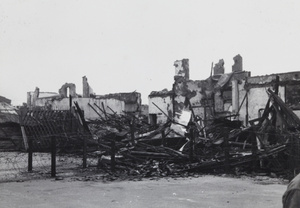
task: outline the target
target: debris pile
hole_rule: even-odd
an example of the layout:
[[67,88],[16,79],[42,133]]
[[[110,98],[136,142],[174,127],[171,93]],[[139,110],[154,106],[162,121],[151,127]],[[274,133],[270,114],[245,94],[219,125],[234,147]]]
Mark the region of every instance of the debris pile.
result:
[[269,99],[262,117],[249,121],[250,125],[245,128],[240,121],[231,120],[232,117],[215,118],[210,124],[202,128],[198,124],[196,120],[191,119],[187,126],[185,135],[180,137],[171,128],[173,121],[170,121],[158,127],[151,126],[142,120],[133,115],[119,115],[113,112],[111,113],[104,112],[105,118],[99,114],[99,120],[88,122],[89,130],[91,134],[91,139],[98,141],[98,150],[92,154],[99,158],[98,167],[112,173],[118,173],[132,176],[145,177],[175,175],[184,175],[188,173],[203,172],[212,172],[217,173],[227,172],[239,174],[243,172],[257,172],[269,174],[284,175],[295,168],[295,162],[299,161],[300,156],[295,153],[297,148],[299,148],[299,130],[300,120],[283,102],[274,92],[268,89]]
[[[273,91],[267,90],[269,99],[261,117],[250,121],[247,126],[243,126],[241,121],[235,120],[235,116],[219,117],[207,122],[205,127],[192,112],[185,112],[184,119],[175,121],[170,118],[166,123],[158,126],[151,126],[144,117],[140,117],[134,113],[118,114],[108,107],[88,104],[99,116],[97,120],[86,121],[78,103],[74,101],[75,107],[67,111],[27,111],[21,114],[21,128],[25,129],[23,137],[25,147],[35,151],[48,151],[52,145],[52,141],[56,140],[57,151],[75,153],[83,156],[83,168],[87,167],[87,157],[98,160],[98,168],[106,171],[111,175],[130,177],[149,177],[182,176],[198,173],[233,173],[237,174],[254,173],[283,176],[289,174],[299,167],[300,161],[300,155],[299,151],[300,145],[299,133],[300,127],[300,120],[293,112]],[[104,110],[109,108],[109,112]]]

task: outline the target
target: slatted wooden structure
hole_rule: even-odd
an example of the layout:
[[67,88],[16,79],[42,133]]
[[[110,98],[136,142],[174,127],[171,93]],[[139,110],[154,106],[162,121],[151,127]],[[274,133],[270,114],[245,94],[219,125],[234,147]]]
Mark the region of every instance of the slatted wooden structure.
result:
[[24,127],[27,139],[31,142],[33,151],[50,151],[51,143],[51,137],[55,137],[57,142],[57,146],[61,151],[68,149],[76,148],[81,142],[79,135],[79,131],[80,126],[76,117],[68,110],[26,110],[22,109],[20,117],[21,125]]

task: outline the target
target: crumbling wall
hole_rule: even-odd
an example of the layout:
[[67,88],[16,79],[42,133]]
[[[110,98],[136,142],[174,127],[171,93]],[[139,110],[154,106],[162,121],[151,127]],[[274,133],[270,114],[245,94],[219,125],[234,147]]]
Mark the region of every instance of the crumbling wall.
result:
[[184,77],[180,77],[176,76],[173,78],[175,79],[175,83],[173,85],[174,98],[173,102],[174,108],[173,106],[174,112],[173,116],[175,121],[178,122],[178,120],[180,117],[183,111],[183,110],[188,109],[189,105],[188,100],[185,98],[188,96],[189,92],[188,88],[187,81]]
[[[89,105],[89,104],[93,106],[96,111],[102,116],[105,117],[104,113],[95,106],[94,103],[98,106],[103,110],[102,106],[102,102],[106,112],[111,114],[112,113],[111,109],[116,113],[120,114],[124,114],[125,106],[125,102],[123,101],[118,100],[114,99],[106,99],[86,98],[73,98],[72,101],[74,102],[78,102],[80,108],[84,111],[84,115],[86,119],[91,119],[91,120],[99,118],[99,116]],[[54,110],[69,110],[70,108],[69,104],[70,102],[69,98],[64,98],[62,99],[58,99],[52,100],[52,102],[47,104],[51,105],[51,109]]]
[[189,105],[188,101],[186,98],[190,92],[188,88],[187,82],[189,79],[189,60],[187,59],[181,59],[183,60],[178,60],[174,62],[175,70],[174,82],[173,87],[174,98],[173,99],[173,107],[174,111],[173,114],[173,118],[177,123],[182,113],[185,109],[190,110],[188,109]]
[[168,118],[173,118],[173,92],[166,89],[165,89],[161,91],[152,91],[148,97],[148,111],[149,115],[148,120],[149,118],[149,123],[154,124],[161,124],[167,122]]
[[38,107],[49,107],[49,103],[53,102],[52,101],[52,100],[60,98],[60,96],[58,93],[52,92],[40,92],[40,90],[37,86],[34,92],[27,92],[27,107],[31,108]]
[[[265,88],[250,88],[248,94],[248,103],[249,101],[248,108],[249,120],[254,119],[260,117],[259,109],[264,109],[269,98]],[[279,87],[279,97],[284,101],[285,101],[284,97],[284,87]]]
[[222,60],[221,58],[217,64],[216,63],[213,69],[214,71],[214,75],[224,74],[225,70],[224,65],[225,63],[223,59]]
[[27,92],[27,106],[32,106],[32,92]]
[[[246,80],[244,79],[245,80],[240,80],[238,83],[239,102],[239,111],[236,119],[243,121],[243,122],[245,125],[247,121],[246,117],[247,113],[247,111],[246,109],[249,104],[249,96],[248,98],[244,96],[247,96],[247,90],[244,88]],[[248,101],[248,104],[247,103]]]
[[214,97],[214,110],[217,112],[223,112],[224,110],[224,100],[222,94],[222,92],[218,90],[219,91],[215,92]]
[[[251,77],[251,73],[243,70],[243,59],[239,54],[234,57],[234,64],[232,67],[232,73],[224,74],[224,62],[222,59],[214,66],[214,75],[205,80],[197,81],[189,80],[189,76],[187,76],[183,69],[183,61],[174,61],[175,71],[173,90],[174,95],[173,100],[173,117],[176,122],[182,113],[189,110],[190,105],[196,115],[203,119],[209,119],[216,116],[223,116],[237,114],[237,116],[232,118],[242,120],[245,125],[247,121],[259,117],[268,100],[267,88],[274,88],[276,81],[276,76],[280,77],[278,94],[288,105],[298,111],[299,116],[300,114],[300,72],[294,72],[255,77]],[[161,103],[159,107],[163,106]]]
[[[83,77],[83,82],[87,84],[84,86],[89,88],[85,93],[86,98],[78,97],[76,93],[76,88],[75,84],[69,83],[64,84],[59,90],[59,94],[48,93],[47,92],[48,96],[39,96],[39,90],[37,87],[34,93],[28,92],[28,99],[29,107],[40,107],[48,109],[57,110],[70,110],[70,100],[72,106],[74,102],[77,102],[83,111],[86,119],[95,119],[99,117],[98,113],[104,117],[104,114],[96,105],[100,107],[103,111],[103,105],[105,111],[111,114],[111,113],[124,114],[128,112],[136,112],[140,111],[141,101],[141,94],[137,92],[127,93],[118,93],[99,96],[91,96],[91,89],[88,84],[86,77]],[[69,89],[69,93],[72,97],[72,101],[68,96],[67,89]],[[93,108],[90,106],[92,104]],[[97,112],[96,114],[95,109]]]
[[[153,97],[149,97],[149,115],[156,115],[157,119],[157,124],[162,124],[167,122],[169,116],[169,118],[172,118],[173,116],[173,109],[172,98],[170,95],[166,96],[158,96],[160,95]],[[156,104],[161,109],[159,109],[153,104]],[[166,116],[167,114],[168,116],[168,117]],[[164,113],[161,112],[163,111]],[[150,121],[149,122],[150,124]]]
[[141,115],[146,116],[148,117],[149,113],[149,105],[146,105],[142,104],[141,107],[141,111],[140,109]]
[[[196,116],[198,116],[203,119],[210,119],[216,116],[223,116],[238,112],[240,103],[240,97],[244,95],[239,93],[239,86],[240,81],[250,76],[250,72],[242,71],[242,57],[238,55],[234,57],[235,64],[234,64],[232,73],[224,74],[224,61],[222,58],[214,67],[214,75],[205,80],[197,81],[190,80],[183,76],[179,76],[175,73],[173,86],[174,96],[174,115],[175,121],[180,116],[183,111],[188,110],[190,104]],[[175,61],[175,70],[177,73],[177,66]]]
[[295,84],[293,85],[286,85],[286,104],[294,110],[300,110],[300,86],[299,84]]
[[33,100],[31,102],[33,107],[35,107],[37,105],[36,102],[39,96],[39,89],[37,86],[35,90],[33,93],[31,99]]
[[[78,102],[79,106],[84,111],[85,119],[96,119],[100,116],[94,111],[96,110],[101,116],[105,116],[103,112],[97,107],[99,107],[103,110],[104,105],[105,112],[111,113],[124,114],[127,112],[136,112],[139,110],[141,103],[141,97],[140,93],[134,92],[136,93],[122,93],[110,94],[106,96],[101,96],[98,98],[82,98],[76,97],[72,98],[72,106],[74,102]],[[54,97],[47,97],[45,98],[40,98],[36,100],[36,106],[45,107],[49,109],[56,110],[70,110],[70,98],[64,97],[66,98]],[[89,106],[92,104],[93,108]]]
[[141,97],[141,93],[136,92],[132,92],[130,93],[117,93],[104,95],[96,96],[97,99],[106,100],[112,99],[114,100],[118,100],[124,102],[124,109],[121,110],[130,113],[140,111],[140,107],[142,102]]
[[85,75],[82,79],[83,90],[83,94],[82,97],[84,98],[95,97],[95,92],[94,94],[93,90],[89,84],[86,76]]
[[174,62],[175,70],[175,77],[182,77],[187,80],[189,80],[189,59],[181,59],[183,60],[178,60]]
[[250,76],[250,72],[243,71],[241,72],[234,72],[226,74],[221,75],[217,81],[215,78],[216,83],[211,83],[213,84],[214,92],[214,101],[213,99],[214,104],[215,116],[227,116],[232,114],[236,114],[238,113],[240,104],[241,104],[240,99],[243,95],[240,92],[239,86],[242,82],[245,79]]
[[233,59],[234,61],[234,65],[232,67],[232,72],[239,72],[243,71],[243,59],[241,55],[240,54],[236,55]]
[[[214,86],[215,82],[210,77],[206,80],[189,80],[182,76],[177,76],[175,73],[174,80],[173,88],[174,94],[174,103],[173,101],[174,109],[174,120],[177,121],[180,117],[183,111],[189,111],[191,107],[195,115],[203,119],[209,118],[213,115],[214,111],[214,105],[213,101],[214,91]],[[222,64],[221,68],[224,68]],[[221,71],[216,73],[221,73]]]
[[90,89],[88,82],[87,81],[87,77],[85,76],[81,79],[83,79],[83,93],[82,97],[85,98],[89,98],[90,96],[89,87]]
[[[76,85],[72,83],[66,83],[59,89],[59,93],[61,97],[61,98],[65,98],[69,96],[70,94],[73,98],[77,97],[76,90]],[[69,95],[67,94],[68,90],[69,88]]]
[[291,73],[279,74],[278,77],[279,75],[282,85],[286,86],[285,90],[286,94],[285,97],[287,106],[288,106],[293,109],[294,113],[295,113],[298,115],[300,115],[300,72],[293,72]]
[[205,117],[204,113],[207,112],[206,106],[207,100],[210,100],[212,95],[212,90],[206,80],[200,80],[202,81],[197,80],[193,81],[189,80],[187,83],[188,94],[187,92],[186,97],[188,99],[195,115],[195,116],[199,116],[200,118],[204,119]]
[[[135,92],[133,93],[129,93],[126,95],[131,97],[131,100],[130,101],[126,101],[126,99],[122,99],[120,100],[124,100],[125,104],[125,110],[123,111],[128,112],[134,112],[141,111],[141,109],[140,109],[142,104],[141,95],[140,93]],[[125,96],[125,94],[122,95]]]
[[[266,91],[270,87],[273,91],[275,85],[276,75],[267,75],[264,76],[249,77],[245,80],[239,83],[239,105],[240,109],[239,114],[239,120],[242,120],[246,125],[247,120],[255,119],[260,117],[263,110],[266,106],[269,97]],[[285,85],[280,86],[281,79],[279,81],[278,94],[281,99],[285,102],[285,96],[286,98],[285,90]],[[243,105],[241,106],[243,99],[245,99]],[[246,93],[247,93],[247,97],[245,98]]]
[[[113,98],[109,98],[111,99],[89,99],[94,103],[90,103],[94,106],[95,109],[95,105],[92,104],[95,103],[101,108],[103,108],[104,106],[105,112],[106,112],[110,114],[114,113],[121,114],[126,114],[124,113],[128,111],[125,110],[126,103],[124,101],[115,99]],[[100,116],[96,115],[95,115],[94,111],[88,106],[90,111],[90,117],[95,116],[92,118],[97,118]],[[97,108],[96,109],[102,116],[106,116]],[[103,106],[102,104],[103,102]],[[133,112],[135,112],[134,110]]]
[[[299,91],[300,93],[300,72],[288,72],[290,73],[275,74],[262,76],[248,77],[246,81],[244,80],[239,83],[239,107],[242,103],[238,119],[244,121],[245,125],[247,120],[251,120],[260,117],[264,109],[269,98],[266,89],[270,88],[275,91],[276,77],[279,76],[278,85],[278,96],[282,99],[299,117],[300,113],[298,109],[300,100]],[[246,92],[248,97],[243,102]],[[247,99],[248,101],[248,109],[247,106]],[[248,112],[248,118],[246,117]]]

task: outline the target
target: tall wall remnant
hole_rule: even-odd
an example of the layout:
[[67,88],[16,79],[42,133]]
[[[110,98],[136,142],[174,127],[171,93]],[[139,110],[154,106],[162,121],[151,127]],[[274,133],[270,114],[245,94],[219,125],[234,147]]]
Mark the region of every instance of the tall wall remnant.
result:
[[77,98],[76,89],[76,85],[72,83],[66,83],[59,89],[59,93],[61,97],[61,98],[65,98],[69,96],[68,95],[67,93],[69,88],[69,95],[70,95],[75,98],[76,96]]
[[83,93],[82,97],[85,98],[89,98],[90,97],[89,94],[90,94],[89,91],[89,85],[87,81],[87,77],[85,75],[83,78],[82,76],[83,86]]
[[233,59],[234,61],[234,65],[232,67],[232,72],[238,72],[243,71],[243,59],[241,55],[240,54],[236,55]]
[[174,62],[175,70],[175,80],[178,77],[182,77],[187,80],[189,80],[189,59],[181,59],[183,60],[178,60]]
[[187,59],[181,59],[183,60],[178,60],[174,62],[175,70],[174,82],[173,86],[174,100],[173,106],[174,110],[174,117],[175,121],[180,118],[181,115],[183,111],[187,106],[186,96],[187,96],[189,92],[188,90],[187,83],[189,79],[189,60]]
[[88,77],[84,76],[82,82],[83,80],[83,98],[86,98],[95,97],[94,93],[87,80],[87,78]]
[[217,64],[216,63],[213,69],[214,71],[214,75],[223,74],[224,74],[225,70],[224,65],[224,60],[222,59],[221,58]]
[[35,106],[35,101],[38,99],[39,95],[39,89],[37,86],[32,96],[33,106]]

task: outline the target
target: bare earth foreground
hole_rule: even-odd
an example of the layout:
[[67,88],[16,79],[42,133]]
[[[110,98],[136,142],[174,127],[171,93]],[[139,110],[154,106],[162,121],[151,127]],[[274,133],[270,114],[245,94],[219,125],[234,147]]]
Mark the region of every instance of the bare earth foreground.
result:
[[135,208],[146,207],[170,207],[174,208],[191,207],[208,207],[215,208],[219,207],[242,208],[242,207],[271,208],[282,207],[281,199],[282,195],[286,189],[286,184],[272,183],[273,184],[263,183],[263,180],[258,181],[251,178],[236,178],[209,176],[203,176],[196,178],[186,178],[133,181],[116,181],[112,182],[92,181],[71,181],[66,178],[62,180],[47,179],[18,182],[0,183],[1,192],[0,197],[0,207],[37,207],[41,208],[50,207],[58,207],[62,208],[73,207],[131,207]]

